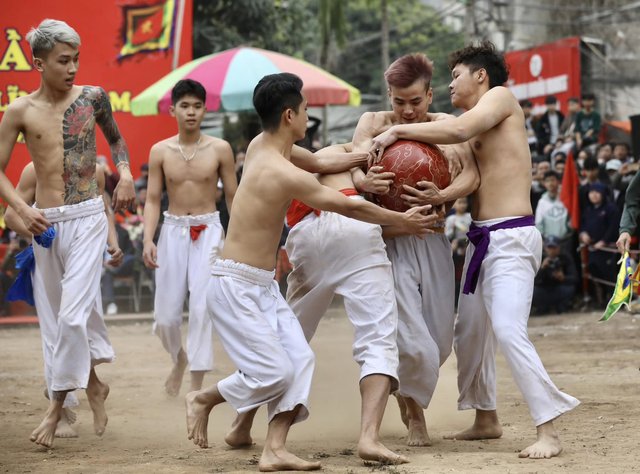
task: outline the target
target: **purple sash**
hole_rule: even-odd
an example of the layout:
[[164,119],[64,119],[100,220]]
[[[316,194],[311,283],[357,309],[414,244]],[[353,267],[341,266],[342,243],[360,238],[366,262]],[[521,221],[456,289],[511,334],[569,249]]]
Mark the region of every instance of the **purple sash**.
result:
[[463,289],[464,294],[474,293],[476,288],[482,263],[485,257],[490,241],[490,232],[497,230],[510,229],[535,225],[535,220],[533,215],[510,219],[491,226],[478,227],[473,222],[467,235],[469,239],[475,246],[474,252],[468,266],[467,273]]

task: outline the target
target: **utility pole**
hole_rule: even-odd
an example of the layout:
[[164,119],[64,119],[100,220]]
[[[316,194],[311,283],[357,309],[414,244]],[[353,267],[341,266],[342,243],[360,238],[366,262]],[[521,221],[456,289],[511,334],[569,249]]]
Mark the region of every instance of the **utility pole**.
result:
[[467,43],[474,42],[479,39],[477,21],[475,8],[476,4],[475,0],[466,0],[464,28]]
[[[386,71],[389,66],[390,61],[389,54],[389,29],[388,8],[388,4],[387,0],[380,0],[381,16],[381,58],[382,72]],[[382,79],[381,86],[381,110],[385,110],[388,108],[387,99],[387,92],[386,81]]]

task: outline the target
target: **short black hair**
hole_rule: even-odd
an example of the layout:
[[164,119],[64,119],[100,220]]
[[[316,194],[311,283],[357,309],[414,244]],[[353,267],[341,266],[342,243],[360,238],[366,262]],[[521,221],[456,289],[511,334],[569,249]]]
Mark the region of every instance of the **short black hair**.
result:
[[555,104],[557,103],[557,99],[554,95],[550,95],[545,98],[545,104],[550,105]]
[[599,164],[596,157],[590,156],[586,158],[585,159],[583,163],[583,169],[586,170],[594,170],[599,169]]
[[184,79],[177,82],[172,89],[171,96],[172,105],[176,105],[179,100],[188,95],[194,96],[199,99],[204,103],[206,103],[206,90],[200,82],[190,79]]
[[582,94],[581,98],[583,101],[586,100],[591,100],[595,101],[595,95],[592,93],[585,93],[583,94]]
[[545,179],[549,177],[554,177],[559,180],[560,179],[560,175],[554,170],[549,170],[545,172],[543,176],[543,179]]
[[303,97],[301,93],[303,83],[301,79],[294,74],[288,73],[280,73],[264,76],[255,87],[253,95],[253,104],[260,118],[263,130],[268,131],[273,131],[278,129],[282,113],[287,109],[292,109],[297,112],[300,105],[303,101]]
[[476,45],[471,44],[450,54],[448,65],[452,71],[457,64],[462,64],[468,66],[470,71],[474,72],[480,69],[485,69],[489,78],[489,88],[501,86],[507,81],[509,74],[509,70],[504,58],[504,55],[498,52],[495,46],[492,42],[485,40]]

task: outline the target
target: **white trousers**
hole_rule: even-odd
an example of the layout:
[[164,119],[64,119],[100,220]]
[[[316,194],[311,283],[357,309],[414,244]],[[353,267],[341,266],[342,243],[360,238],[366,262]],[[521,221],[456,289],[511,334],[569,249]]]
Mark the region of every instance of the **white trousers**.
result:
[[451,353],[455,320],[455,277],[450,243],[444,234],[431,234],[422,239],[415,236],[402,236],[387,240],[387,253],[392,264],[398,310],[398,336],[397,341],[399,353],[399,395],[411,398],[424,409],[428,407],[436,387],[440,367]]
[[[101,293],[98,292],[95,304],[92,308],[87,324],[87,331],[92,367],[103,362],[112,362],[115,357],[108,335],[104,320]],[[38,318],[42,336],[42,344],[43,352],[45,381],[50,400],[53,395],[51,390],[53,353],[52,336],[57,335],[57,328],[50,326],[57,324],[57,320],[48,301],[44,298],[40,299],[34,297],[36,301]],[[79,402],[74,392],[69,392],[65,398],[63,406],[68,409],[78,406]],[[33,272],[32,277],[35,294],[37,288],[43,288],[42,276],[41,272]]]
[[[155,271],[156,288],[154,306],[154,331],[159,337],[166,351],[171,355],[173,362],[177,362],[178,354],[182,347],[182,334],[181,330],[183,307],[188,291],[189,297],[189,313],[186,352],[191,371],[209,371],[213,369],[213,325],[207,313],[206,300],[207,284],[210,278],[209,254],[212,248],[220,246],[223,240],[223,229],[220,223],[218,212],[194,216],[175,216],[165,212],[163,225],[159,236],[157,261],[159,266]],[[207,225],[207,228],[201,231],[196,240],[192,240],[190,233],[191,226]]]
[[[102,197],[76,204],[43,210],[46,217],[53,225],[57,234],[50,248],[44,248],[33,242],[36,264],[33,277],[34,295],[41,330],[47,387],[50,392],[83,389],[87,387],[91,367],[102,362],[111,362],[114,358],[114,352],[109,341],[101,310],[100,285],[102,259],[107,237],[107,222]],[[68,404],[75,404],[72,396]]]
[[393,391],[397,388],[398,351],[396,342],[397,326],[397,313],[391,265],[387,256],[380,226],[366,223],[334,213],[323,212],[318,216],[310,214],[290,230],[285,247],[293,268],[288,277],[287,301],[300,322],[307,341],[311,340],[322,317],[328,309],[335,293],[344,297],[345,310],[354,328],[353,358],[360,365],[360,379],[373,374],[382,374],[393,378]]
[[227,353],[238,369],[235,373],[217,383],[217,387],[223,397],[240,414],[268,403],[268,418],[269,422],[279,413],[293,410],[296,406],[302,405],[293,423],[302,421],[308,417],[308,400],[315,362],[315,357],[305,338],[298,321],[280,293],[277,283],[274,279],[274,273],[229,260],[217,260],[213,266],[207,294],[207,305],[215,328]]
[[[539,231],[533,226],[494,231],[490,233],[490,242],[486,256],[482,264],[475,293],[467,295],[460,293],[458,318],[455,329],[455,348],[458,364],[459,409],[496,410],[496,375],[495,360],[496,344],[504,355],[516,383],[527,403],[536,427],[570,410],[579,404],[578,400],[560,391],[550,379],[527,333],[527,324],[532,298],[534,277],[540,265],[542,241]],[[471,242],[466,251],[463,279],[466,278],[467,268],[475,247]],[[491,226],[509,218],[474,222],[479,226]]]

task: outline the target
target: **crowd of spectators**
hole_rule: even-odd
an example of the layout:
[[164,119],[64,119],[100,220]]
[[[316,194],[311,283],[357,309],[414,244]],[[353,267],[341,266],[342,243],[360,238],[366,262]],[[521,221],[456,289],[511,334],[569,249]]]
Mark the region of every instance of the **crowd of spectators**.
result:
[[[532,160],[532,182],[531,198],[536,224],[544,239],[543,264],[536,280],[533,306],[536,313],[544,314],[553,311],[563,312],[573,308],[579,294],[583,296],[582,302],[599,309],[606,305],[613,291],[619,256],[615,248],[626,189],[639,167],[631,155],[629,144],[625,142],[609,143],[602,139],[602,117],[596,109],[594,94],[583,94],[580,100],[571,97],[566,104],[566,116],[558,110],[558,100],[553,96],[546,97],[546,111],[537,117],[530,114],[531,103],[524,100],[521,104],[526,117]],[[567,159],[570,153],[574,158],[576,177],[579,181],[578,200],[579,218],[574,229],[570,213],[560,197]]]

